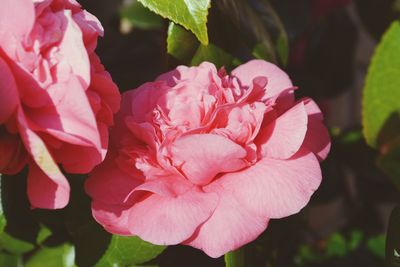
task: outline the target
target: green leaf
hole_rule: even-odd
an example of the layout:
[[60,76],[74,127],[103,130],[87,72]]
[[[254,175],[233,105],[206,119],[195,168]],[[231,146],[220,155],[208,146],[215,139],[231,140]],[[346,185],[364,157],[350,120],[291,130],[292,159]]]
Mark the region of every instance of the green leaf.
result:
[[44,247],[32,256],[26,263],[25,267],[71,267],[75,266],[74,262],[75,256],[75,252],[74,247],[68,244],[64,244],[57,247]]
[[187,29],[193,32],[202,44],[207,45],[208,41],[207,26],[206,27],[207,20],[208,10],[210,6],[210,0],[142,0],[138,0],[145,6],[154,12],[160,15],[165,18],[167,18],[176,23],[181,25]]
[[245,250],[244,248],[240,248],[240,249],[226,253],[224,257],[226,267],[244,267],[245,265]]
[[5,232],[3,232],[0,236],[0,246],[4,249],[14,254],[22,254],[30,251],[34,249],[34,245],[30,243],[13,237]]
[[167,44],[167,52],[174,57],[179,60],[185,63],[189,63],[193,56],[199,44],[198,44],[197,40],[193,34],[182,27],[172,22],[171,22],[168,29]]
[[111,266],[120,267],[141,264],[146,262],[154,258],[162,252],[164,251],[165,247],[161,246],[154,245],[144,241],[137,237],[133,237],[119,236],[114,235],[109,246],[107,250],[95,267],[107,267]]
[[120,13],[120,17],[122,18],[122,23],[129,23],[130,26],[145,30],[158,29],[163,26],[163,19],[158,15],[152,12],[147,8],[145,7],[139,2],[135,0],[133,3],[123,8]]
[[363,101],[363,121],[364,135],[369,145],[376,147],[389,142],[399,133],[400,123],[400,118],[399,114],[400,108],[400,40],[400,23],[396,20],[390,27],[384,35],[373,56],[369,69],[364,90]]
[[372,237],[368,239],[367,244],[367,248],[376,256],[382,259],[386,258],[385,257],[385,235],[377,235],[379,236]]
[[236,65],[236,59],[231,55],[220,48],[212,44],[210,44],[206,46],[200,45],[195,54],[191,62],[191,65],[196,66],[200,64],[205,61],[207,61],[211,62],[215,64],[217,68],[223,67],[224,66],[228,68],[233,66]]
[[51,236],[52,232],[50,229],[43,225],[41,225],[37,238],[36,242],[38,243],[36,244],[42,244],[47,238]]

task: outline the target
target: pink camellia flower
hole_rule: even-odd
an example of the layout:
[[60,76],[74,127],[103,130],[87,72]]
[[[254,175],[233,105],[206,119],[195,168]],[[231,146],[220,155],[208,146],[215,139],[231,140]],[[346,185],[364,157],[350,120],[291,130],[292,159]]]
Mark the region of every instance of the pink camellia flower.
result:
[[296,213],[305,206],[321,181],[320,161],[326,157],[330,147],[330,138],[322,122],[323,116],[315,103],[307,98],[296,101],[294,97],[294,87],[286,74],[273,64],[259,60],[253,60],[236,68],[229,76],[223,70],[217,71],[214,65],[206,63],[190,68],[182,66],[171,72],[162,75],[154,82],[147,83],[123,95],[122,105],[111,134],[110,150],[105,162],[94,170],[86,184],[86,190],[93,200],[92,211],[95,218],[109,232],[122,235],[135,235],[154,244],[185,244],[201,249],[211,257],[218,257],[253,240],[265,230],[270,219],[285,217]]
[[81,9],[80,5],[73,0],[0,0],[0,162],[0,173],[13,174],[18,172],[27,164],[29,165],[28,184],[28,196],[33,207],[56,209],[64,207],[69,201],[69,184],[59,167],[60,163],[65,171],[73,173],[88,173],[104,159],[108,145],[108,128],[113,122],[113,115],[119,108],[120,97],[118,89],[104,69],[94,51],[98,36],[104,34],[100,22],[92,15]]

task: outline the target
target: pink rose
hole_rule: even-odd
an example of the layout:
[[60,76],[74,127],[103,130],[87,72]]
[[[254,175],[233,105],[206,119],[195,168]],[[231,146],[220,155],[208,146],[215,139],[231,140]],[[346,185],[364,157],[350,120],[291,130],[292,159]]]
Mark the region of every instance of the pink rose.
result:
[[104,33],[99,21],[92,15],[81,9],[80,5],[73,0],[1,0],[0,17],[0,151],[0,173],[13,174],[18,172],[27,164],[29,165],[28,184],[28,196],[33,207],[56,209],[65,207],[69,199],[69,185],[58,164],[62,166],[65,171],[73,173],[88,173],[104,159],[108,145],[108,134],[107,129],[113,122],[113,114],[118,110],[120,98],[118,89],[104,69],[94,51],[98,36]]
[[144,240],[157,244],[185,244],[201,249],[211,257],[218,257],[255,239],[265,230],[270,219],[285,217],[299,212],[307,203],[321,181],[320,161],[327,156],[330,146],[330,138],[322,122],[323,117],[317,105],[310,99],[294,100],[295,89],[287,75],[275,65],[259,60],[253,60],[236,68],[229,76],[223,70],[217,71],[214,65],[206,63],[190,68],[182,66],[171,72],[162,75],[154,82],[146,83],[135,90],[126,92],[123,96],[121,111],[116,115],[116,125],[111,134],[110,152],[104,163],[95,169],[86,183],[86,190],[93,199],[92,208],[94,217],[109,232],[122,235],[137,235]]

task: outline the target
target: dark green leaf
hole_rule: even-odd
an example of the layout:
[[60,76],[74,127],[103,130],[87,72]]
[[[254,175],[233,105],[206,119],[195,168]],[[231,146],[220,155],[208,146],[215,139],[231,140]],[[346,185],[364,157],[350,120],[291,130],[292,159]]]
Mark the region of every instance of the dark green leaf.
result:
[[75,258],[75,254],[74,247],[68,244],[64,244],[57,247],[44,247],[34,254],[26,263],[25,267],[71,267],[75,266],[74,262]]
[[400,40],[400,23],[396,20],[384,35],[374,54],[368,73],[364,90],[363,103],[363,119],[364,135],[369,145],[376,147],[390,142],[399,134],[400,122],[400,118],[399,114],[400,108]]
[[386,250],[385,248],[386,267],[395,267],[399,266],[400,260],[398,256],[398,252],[400,252],[400,207],[397,207],[393,209],[393,210],[390,217],[387,233],[386,246],[385,244]]
[[34,245],[30,243],[13,237],[5,232],[3,232],[0,236],[0,247],[14,254],[22,254],[30,251],[34,249]]
[[163,24],[163,19],[158,15],[152,12],[147,8],[145,7],[139,2],[135,0],[132,4],[123,8],[120,13],[122,19],[122,23],[128,23],[134,28],[145,29],[143,30],[157,29],[161,28]]
[[4,253],[0,253],[0,267],[23,267],[21,257],[17,255],[13,255]]
[[235,63],[236,59],[231,55],[220,48],[212,44],[210,44],[206,46],[200,45],[195,54],[191,62],[191,65],[196,66],[200,64],[205,61],[207,61],[211,62],[215,64],[217,68],[223,67],[223,66],[227,67],[227,68],[235,65]]
[[193,56],[199,44],[197,40],[193,34],[182,27],[172,22],[171,22],[168,29],[167,46],[167,52],[174,57],[179,60],[187,64],[189,63]]
[[130,237],[118,236],[114,235],[109,246],[107,250],[95,267],[106,267],[113,266],[120,267],[144,263],[154,258],[162,252],[165,248],[164,246],[160,246],[154,245],[144,241],[137,237]]
[[51,237],[52,231],[50,229],[43,225],[42,224],[38,234],[37,239],[37,244],[42,244],[50,235]]
[[377,164],[380,169],[389,177],[398,190],[400,190],[400,163],[399,165],[400,159],[400,142],[396,142],[392,144],[391,145],[384,154],[380,155],[377,160]]
[[6,219],[4,214],[3,205],[3,199],[1,183],[2,183],[2,178],[3,180],[1,173],[0,175],[0,233],[2,233],[3,232],[6,225]]
[[181,25],[187,29],[193,32],[203,45],[208,45],[208,40],[207,27],[206,25],[207,21],[208,9],[210,6],[210,0],[173,0],[175,1],[167,0],[139,0],[143,5],[149,8],[149,9],[165,18],[167,18],[176,23]]
[[367,244],[367,248],[376,256],[382,259],[386,258],[385,257],[385,235],[381,235],[373,237],[372,237],[368,239]]
[[356,230],[351,232],[350,238],[348,242],[348,248],[351,252],[352,251],[358,248],[361,243],[361,242],[363,239],[363,233],[360,231],[359,231]]
[[262,59],[268,61],[273,61],[274,57],[274,52],[270,50],[271,49],[267,46],[261,43],[258,43],[254,48],[252,52],[252,54],[255,58],[260,59]]
[[347,248],[346,239],[339,233],[333,233],[327,241],[326,249],[326,253],[327,257],[342,257],[346,255],[347,253]]
[[245,250],[244,248],[240,248],[240,249],[226,253],[224,257],[226,267],[244,267],[245,265]]

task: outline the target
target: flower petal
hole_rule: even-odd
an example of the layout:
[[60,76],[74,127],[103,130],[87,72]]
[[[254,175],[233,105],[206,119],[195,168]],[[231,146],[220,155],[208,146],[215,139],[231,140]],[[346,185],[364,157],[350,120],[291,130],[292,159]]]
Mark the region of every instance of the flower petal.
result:
[[69,200],[69,185],[67,180],[62,173],[47,148],[42,139],[28,127],[26,120],[21,108],[18,112],[19,132],[26,148],[36,164],[31,163],[28,178],[28,195],[31,202],[32,206],[40,208],[57,209],[65,207]]
[[232,191],[242,209],[247,209],[260,216],[270,218],[280,218],[292,215],[300,211],[308,202],[313,193],[319,186],[322,178],[319,163],[312,152],[301,151],[292,158],[287,160],[281,160],[268,158],[264,158],[254,165],[240,172],[226,174],[218,180],[226,191]]
[[83,146],[91,146],[97,149],[101,158],[101,147],[100,136],[97,125],[96,120],[85,92],[80,82],[76,78],[72,78],[65,83],[58,83],[51,86],[49,96],[51,99],[51,104],[41,108],[34,108],[26,109],[26,113],[31,121],[35,123],[38,129],[47,133],[67,143]]
[[152,194],[140,202],[138,202],[131,208],[129,221],[131,234],[137,235],[142,239],[154,244],[165,245],[171,245],[178,244],[192,236],[197,227],[209,218],[214,211],[218,201],[218,196],[213,193],[207,193],[203,192],[194,186],[193,188],[186,193],[176,197],[165,197],[154,194]]
[[[270,63],[263,60],[253,60],[241,65],[232,71],[232,76],[236,76],[240,81],[243,86],[251,87],[254,79],[259,76],[268,78],[268,83],[266,87],[265,97],[268,98],[281,94],[286,89],[293,87],[291,80],[285,72],[275,65]],[[294,96],[292,95],[292,99],[294,100]]]
[[128,174],[120,170],[116,164],[113,160],[107,160],[98,167],[91,173],[89,178],[85,184],[85,190],[94,200],[98,200],[104,203],[113,204],[120,204],[124,203],[128,196],[136,187],[142,183],[142,179],[139,177],[135,177]]
[[130,212],[129,208],[125,207],[126,206],[105,203],[95,200],[92,203],[92,214],[96,221],[104,227],[108,232],[119,235],[131,235],[129,228],[129,216]]
[[4,123],[11,115],[16,109],[19,102],[17,85],[15,80],[13,74],[5,61],[1,58],[0,54],[0,78],[1,76],[0,83],[0,123]]
[[262,155],[273,158],[284,159],[290,158],[292,156],[299,150],[304,140],[307,130],[307,125],[308,117],[303,103],[301,102],[287,111],[276,119],[275,121],[268,124],[262,131],[256,141],[257,144],[260,145]]
[[68,204],[69,200],[69,196],[70,188],[67,179],[60,173],[56,176],[49,176],[38,167],[35,163],[29,164],[29,169],[27,187],[28,195],[31,205],[36,208],[49,209],[59,209],[63,208]]
[[230,192],[222,188],[214,190],[218,192],[219,190],[220,199],[217,207],[212,216],[203,225],[202,224],[191,238],[183,243],[202,250],[211,257],[215,258],[219,257],[228,252],[236,249],[256,239],[266,228],[268,224],[268,219],[257,215],[244,208],[241,205]]
[[34,23],[35,17],[35,13],[34,6],[32,1],[22,0],[1,0],[0,17],[0,48],[4,50],[11,58],[14,58],[17,47],[16,46],[18,41],[21,41],[22,38],[27,37],[30,33]]
[[193,134],[177,139],[171,146],[172,158],[176,166],[179,166],[189,180],[196,184],[203,185],[209,183],[218,173],[236,171],[246,166],[244,159],[247,153],[243,148],[227,138],[213,134]]

